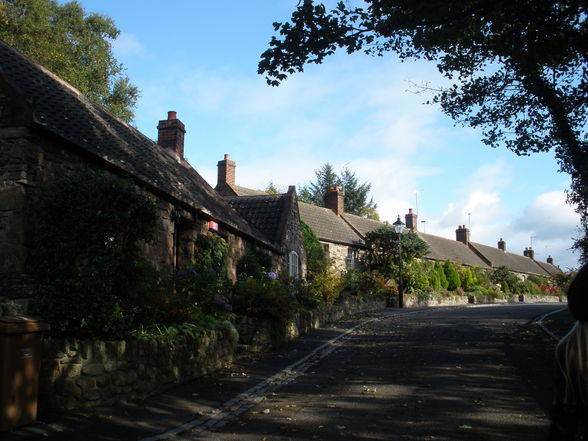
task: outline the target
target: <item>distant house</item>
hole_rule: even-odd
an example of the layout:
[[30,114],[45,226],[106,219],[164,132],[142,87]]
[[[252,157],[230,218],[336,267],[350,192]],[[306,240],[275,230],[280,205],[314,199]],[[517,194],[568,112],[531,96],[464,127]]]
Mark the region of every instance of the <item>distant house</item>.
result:
[[222,160],[218,162],[218,177],[215,189],[247,222],[267,239],[279,247],[280,252],[275,259],[275,267],[287,272],[288,276],[297,278],[306,276],[306,257],[300,225],[299,207],[294,186],[290,186],[286,194],[271,194],[261,191],[249,189],[235,185],[235,174],[236,164],[227,153]]
[[[344,212],[344,191],[338,187],[330,187],[325,194],[324,207],[298,202],[299,219],[308,224],[322,244],[327,255],[334,263],[335,269],[341,272],[351,268],[356,268],[358,259],[366,249],[365,238],[367,233],[389,224]],[[455,240],[417,231],[418,217],[410,208],[405,216],[406,231],[413,231],[429,245],[430,250],[424,259],[444,261],[448,259],[454,262],[467,266],[477,266],[488,269],[495,269],[503,265],[524,281],[530,274],[549,277],[561,272],[550,257],[544,262],[535,261],[533,249],[526,249],[523,256],[506,251],[506,244],[501,238],[496,248],[470,241],[470,230],[463,225],[457,227]],[[230,160],[229,155],[225,155],[225,159],[218,162],[218,180],[215,189],[228,198],[262,198],[270,195],[262,191],[250,189],[236,185],[235,162]]]
[[34,294],[34,278],[26,263],[30,252],[29,227],[34,220],[31,216],[31,205],[40,187],[61,176],[79,170],[98,169],[129,178],[157,204],[159,237],[144,249],[147,256],[158,268],[171,270],[190,262],[194,256],[194,243],[197,236],[204,234],[220,234],[229,244],[228,274],[235,279],[237,260],[250,248],[263,248],[277,261],[284,260],[282,247],[277,235],[271,236],[253,226],[197,173],[184,158],[184,143],[185,127],[174,112],[169,112],[166,119],[159,121],[157,143],[115,117],[50,72],[0,40],[0,297],[12,301],[25,300]]
[[[467,266],[478,266],[484,268],[496,268],[504,266],[524,280],[532,274],[546,277],[550,277],[562,271],[553,264],[553,260],[550,256],[547,262],[539,262],[534,259],[534,253],[532,249],[526,249],[523,256],[506,251],[506,243],[501,238],[496,248],[470,241],[470,230],[464,225],[460,225],[456,230],[456,239],[453,240],[417,231],[417,214],[411,208],[405,216],[405,228],[409,231],[413,231],[424,241],[429,245],[430,250],[425,259],[443,261],[449,259],[454,262]],[[356,233],[362,238],[369,232],[386,225],[385,223],[362,218],[358,216],[344,213],[339,206],[334,211],[353,228]],[[325,202],[326,206],[329,193],[338,193],[337,199],[342,200],[343,196],[341,190],[336,188],[329,189]]]

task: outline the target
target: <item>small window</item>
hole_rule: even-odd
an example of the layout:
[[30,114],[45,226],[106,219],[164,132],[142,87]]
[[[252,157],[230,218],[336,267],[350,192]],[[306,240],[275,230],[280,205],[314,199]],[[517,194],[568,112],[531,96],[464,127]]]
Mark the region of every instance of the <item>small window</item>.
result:
[[348,248],[348,252],[346,260],[346,263],[347,269],[354,269],[356,266],[356,258],[357,254],[356,250],[352,249],[353,248]]
[[292,251],[289,255],[289,276],[294,278],[298,278],[299,274],[299,258],[298,254],[294,251]]

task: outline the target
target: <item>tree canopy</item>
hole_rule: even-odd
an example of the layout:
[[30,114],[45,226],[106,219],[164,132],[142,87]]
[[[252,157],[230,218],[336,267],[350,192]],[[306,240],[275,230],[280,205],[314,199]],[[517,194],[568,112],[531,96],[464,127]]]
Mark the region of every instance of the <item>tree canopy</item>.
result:
[[117,38],[119,31],[111,18],[97,13],[88,14],[75,0],[60,5],[56,0],[0,0],[0,38],[78,89],[85,95],[124,121],[131,122],[134,117],[134,110],[139,94],[138,90],[124,73],[123,66],[113,57],[111,41]]
[[371,183],[366,183],[360,184],[354,173],[345,167],[339,176],[330,163],[326,163],[319,169],[315,171],[316,180],[301,188],[298,197],[301,201],[319,206],[324,206],[324,197],[329,187],[336,186],[341,187],[345,194],[344,203],[344,207],[346,212],[373,219],[378,219],[378,215],[376,211],[377,207],[372,198],[368,199],[371,188]]
[[[302,71],[306,63],[320,63],[340,47],[350,53],[359,51],[378,56],[391,52],[403,59],[424,59],[435,62],[440,73],[454,83],[450,87],[437,91],[431,102],[439,104],[444,112],[461,124],[482,129],[484,143],[492,147],[503,145],[520,155],[553,150],[562,172],[569,173],[572,179],[567,201],[574,204],[586,226],[588,219],[588,146],[587,135],[588,91],[588,8],[585,0],[420,0],[364,0],[365,7],[354,7],[351,2],[340,2],[331,10],[311,0],[302,0],[293,14],[290,22],[273,24],[277,35],[272,38],[269,49],[262,54],[258,72],[265,75],[269,84],[277,85],[291,74]],[[577,247],[588,257],[587,242],[577,241]]]
[[[398,272],[399,254],[398,235],[392,226],[383,226],[375,230],[368,232],[365,236],[365,242],[368,249],[362,260],[362,263],[366,269],[378,271],[385,276],[390,278],[396,276]],[[420,258],[427,254],[430,250],[428,244],[421,239],[416,233],[411,231],[407,233],[400,235],[401,249],[401,257],[403,262],[407,263],[416,258]]]

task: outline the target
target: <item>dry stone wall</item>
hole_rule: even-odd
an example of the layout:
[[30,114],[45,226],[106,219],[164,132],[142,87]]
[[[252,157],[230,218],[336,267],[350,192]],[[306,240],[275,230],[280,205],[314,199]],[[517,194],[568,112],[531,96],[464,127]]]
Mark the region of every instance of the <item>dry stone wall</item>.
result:
[[318,311],[307,311],[298,313],[291,322],[284,324],[282,329],[277,329],[275,324],[268,320],[263,320],[246,317],[238,317],[234,323],[239,332],[239,352],[262,352],[297,338],[324,325],[341,319],[346,316],[363,312],[370,312],[380,310],[385,307],[385,301],[383,300],[349,298],[331,307]]
[[211,373],[232,361],[238,338],[237,331],[228,321],[199,339],[187,337],[168,341],[141,340],[117,341],[89,341],[61,340],[48,338],[43,341],[39,394],[39,406],[47,408],[75,409],[92,407],[120,402],[137,400],[161,391],[173,385]]

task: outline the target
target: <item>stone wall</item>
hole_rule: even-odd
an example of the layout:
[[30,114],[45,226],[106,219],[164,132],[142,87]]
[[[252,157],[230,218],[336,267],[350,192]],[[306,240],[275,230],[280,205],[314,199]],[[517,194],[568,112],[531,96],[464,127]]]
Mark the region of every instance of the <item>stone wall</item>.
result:
[[332,259],[333,263],[333,268],[337,271],[341,273],[347,270],[347,261],[348,251],[350,247],[346,245],[341,245],[332,243],[320,242],[324,245],[328,245],[328,258]]
[[422,296],[406,295],[404,298],[404,304],[405,308],[422,307],[447,306],[454,306],[472,304],[493,304],[516,303],[546,303],[561,302],[560,298],[556,296],[522,295],[512,295],[501,298],[497,298],[488,295],[484,296],[450,296],[446,297],[436,296]]
[[185,338],[169,341],[136,340],[124,341],[87,341],[61,340],[48,338],[43,340],[39,393],[39,406],[46,408],[74,409],[108,405],[118,402],[137,400],[161,391],[171,386],[215,371],[232,361],[238,338],[237,332],[230,322],[226,322],[200,339]]
[[285,206],[288,210],[282,214],[281,223],[286,224],[280,226],[284,232],[282,239],[282,253],[274,258],[275,263],[274,267],[285,274],[289,274],[289,257],[291,251],[295,251],[299,257],[299,277],[305,278],[307,269],[306,262],[306,254],[304,249],[303,238],[301,230],[298,205],[294,188],[290,187],[286,197]]
[[385,301],[381,300],[349,298],[337,304],[319,311],[307,311],[296,314],[293,320],[286,324],[280,329],[276,328],[276,324],[268,320],[263,320],[246,317],[239,317],[233,322],[239,333],[239,351],[244,352],[262,352],[279,346],[326,324],[334,322],[346,316],[363,312],[370,312],[380,310],[385,307]]
[[276,333],[283,338],[278,341],[272,339],[272,334],[276,332],[270,322],[242,317],[235,321],[236,327],[227,322],[201,339],[184,338],[174,341],[133,340],[125,341],[82,341],[47,338],[43,340],[39,393],[39,406],[45,408],[73,409],[88,408],[141,399],[166,389],[172,386],[213,372],[232,362],[237,351],[261,352],[289,341],[323,325],[355,313],[378,310],[384,308],[384,301],[349,299],[335,306],[319,311],[299,313],[294,320]]

